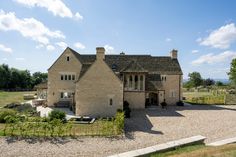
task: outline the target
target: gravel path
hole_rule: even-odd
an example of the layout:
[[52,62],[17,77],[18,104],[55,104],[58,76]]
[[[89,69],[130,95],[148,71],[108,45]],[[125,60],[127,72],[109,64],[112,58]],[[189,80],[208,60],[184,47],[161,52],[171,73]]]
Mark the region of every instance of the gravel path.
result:
[[175,107],[177,106],[169,107],[166,111],[159,108],[155,109],[137,110],[132,112],[131,119],[126,120],[126,136],[117,139],[113,138],[83,138],[75,139],[47,141],[31,140],[11,140],[13,139],[0,138],[0,156],[21,156],[23,157],[38,156],[42,157],[47,156],[55,156],[59,157],[70,156],[95,156],[97,157],[110,155],[148,146],[195,135],[202,135],[207,137],[206,143],[232,137],[236,137],[236,106],[193,106]]

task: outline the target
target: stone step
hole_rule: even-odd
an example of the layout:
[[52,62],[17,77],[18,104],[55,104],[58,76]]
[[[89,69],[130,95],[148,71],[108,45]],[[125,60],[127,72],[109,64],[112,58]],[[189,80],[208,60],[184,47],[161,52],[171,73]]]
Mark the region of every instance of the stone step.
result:
[[232,138],[230,138],[222,140],[207,144],[207,146],[219,146],[228,144],[232,143],[236,143],[236,137]]
[[160,144],[149,147],[144,148],[131,151],[126,152],[119,154],[117,154],[109,156],[110,157],[136,157],[145,156],[149,154],[166,150],[172,149],[176,147],[179,147],[185,145],[197,143],[203,143],[206,138],[206,137],[199,135],[195,136],[193,136],[191,137],[178,140],[172,141],[162,144]]

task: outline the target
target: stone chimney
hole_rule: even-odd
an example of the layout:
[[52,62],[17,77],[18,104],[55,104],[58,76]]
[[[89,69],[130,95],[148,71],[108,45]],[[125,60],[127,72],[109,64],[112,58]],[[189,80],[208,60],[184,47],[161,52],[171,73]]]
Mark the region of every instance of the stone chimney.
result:
[[178,51],[174,49],[170,52],[170,55],[171,59],[177,59],[177,55]]
[[96,50],[96,59],[99,60],[104,60],[105,58],[105,51],[104,47],[97,47]]

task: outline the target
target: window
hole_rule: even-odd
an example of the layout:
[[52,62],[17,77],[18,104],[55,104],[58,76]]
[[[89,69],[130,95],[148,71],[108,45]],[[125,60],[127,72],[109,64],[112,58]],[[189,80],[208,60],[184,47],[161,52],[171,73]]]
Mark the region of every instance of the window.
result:
[[70,59],[69,55],[68,57],[67,55],[67,61],[71,60]]
[[129,78],[129,88],[132,88],[133,80],[132,75],[130,75]]
[[61,99],[68,99],[72,98],[72,93],[70,92],[61,92],[60,96],[61,94]]
[[111,98],[109,101],[110,106],[111,105],[113,104],[113,100]]
[[68,75],[68,80],[71,80],[71,75]]
[[139,89],[138,88],[138,77],[139,76],[135,75],[135,81],[134,79],[135,83],[135,90]]
[[63,75],[61,75],[61,80],[63,80]]
[[127,87],[128,86],[127,77],[128,76],[124,76],[124,86]]
[[67,80],[67,75],[65,75],[65,80]]
[[164,75],[161,76],[161,81],[166,81],[166,76]]
[[172,98],[176,97],[176,91],[172,90],[170,92],[170,97],[172,97]]
[[72,75],[72,80],[75,80],[75,75]]
[[141,75],[140,78],[140,90],[143,90],[143,75]]

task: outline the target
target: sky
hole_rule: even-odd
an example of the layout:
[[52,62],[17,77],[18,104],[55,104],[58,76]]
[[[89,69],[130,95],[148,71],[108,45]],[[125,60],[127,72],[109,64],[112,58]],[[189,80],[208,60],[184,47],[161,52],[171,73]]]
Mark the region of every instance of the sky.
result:
[[107,54],[117,54],[124,52],[127,54],[149,54],[153,56],[169,56],[169,52],[173,49],[178,49],[178,58],[184,74],[184,78],[188,78],[189,73],[195,71],[200,72],[203,78],[212,78],[223,79],[228,78],[227,73],[230,68],[230,63],[233,58],[236,58],[236,1],[232,0],[157,0],[118,0],[114,1],[108,0],[0,0],[0,64],[7,64],[11,67],[22,69],[27,69],[33,72],[39,71],[43,72],[47,72],[47,70],[60,55],[67,46],[72,48],[81,54],[96,54],[96,47],[105,47]]

